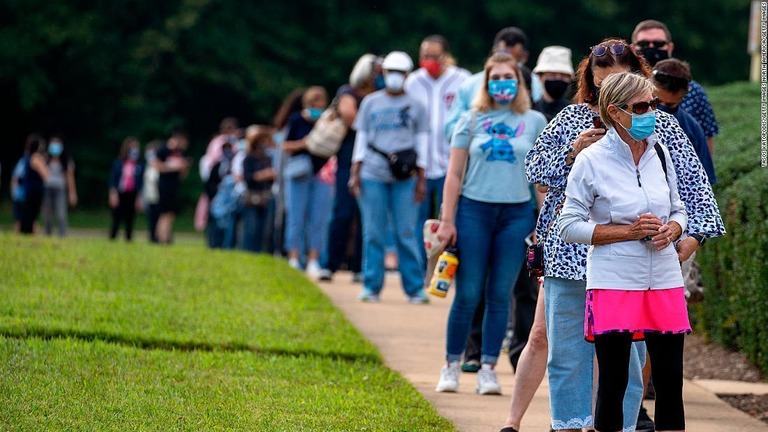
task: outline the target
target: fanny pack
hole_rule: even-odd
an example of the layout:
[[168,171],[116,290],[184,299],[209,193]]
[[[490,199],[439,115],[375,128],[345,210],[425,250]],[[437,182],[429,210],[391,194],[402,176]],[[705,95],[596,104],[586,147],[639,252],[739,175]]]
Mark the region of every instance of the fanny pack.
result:
[[387,159],[391,173],[397,180],[405,180],[415,175],[417,168],[417,152],[413,149],[407,149],[392,153],[387,153],[382,151],[371,144],[368,146],[375,152],[381,155]]

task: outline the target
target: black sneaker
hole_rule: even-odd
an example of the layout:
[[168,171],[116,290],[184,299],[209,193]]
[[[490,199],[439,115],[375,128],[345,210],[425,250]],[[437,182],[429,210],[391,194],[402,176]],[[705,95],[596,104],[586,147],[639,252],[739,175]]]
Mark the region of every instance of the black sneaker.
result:
[[654,423],[650,418],[645,408],[641,406],[638,416],[636,427],[636,432],[655,432],[655,427]]

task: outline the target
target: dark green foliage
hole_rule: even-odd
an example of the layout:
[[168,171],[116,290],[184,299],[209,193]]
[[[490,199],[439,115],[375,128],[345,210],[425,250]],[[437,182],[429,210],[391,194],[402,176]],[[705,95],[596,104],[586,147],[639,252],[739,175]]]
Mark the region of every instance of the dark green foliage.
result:
[[[706,83],[722,83],[746,79],[749,59],[745,51],[749,3],[739,0],[689,0],[639,3],[610,0],[575,2],[567,0],[537,1],[532,0],[475,2],[467,0],[378,1],[365,3],[342,0],[306,0],[275,2],[239,2],[219,0],[119,0],[104,2],[81,0],[68,1],[8,0],[0,4],[0,89],[4,97],[4,115],[0,117],[5,142],[0,148],[4,185],[22,149],[23,137],[31,131],[64,132],[78,166],[78,183],[84,205],[104,206],[108,169],[123,137],[136,135],[144,142],[165,137],[173,127],[186,127],[192,138],[191,154],[198,158],[223,117],[234,115],[244,124],[269,122],[284,95],[296,87],[317,84],[332,92],[345,82],[356,59],[365,52],[384,53],[398,48],[416,56],[420,39],[433,32],[446,35],[460,64],[474,71],[480,68],[498,29],[513,25],[523,28],[530,36],[531,67],[543,46],[558,44],[572,48],[577,62],[590,46],[610,35],[629,38],[634,25],[642,19],[657,18],[667,22],[678,45],[674,54],[690,62],[695,78]],[[188,206],[200,190],[194,170],[185,189]]]
[[721,123],[722,134],[716,138],[715,163],[719,184],[714,188],[728,234],[706,244],[698,256],[702,269],[706,290],[704,307],[698,310],[705,329],[714,340],[726,346],[743,352],[767,374],[768,371],[768,270],[768,169],[760,167],[759,126],[759,89],[757,85],[737,84],[714,89],[709,95]]

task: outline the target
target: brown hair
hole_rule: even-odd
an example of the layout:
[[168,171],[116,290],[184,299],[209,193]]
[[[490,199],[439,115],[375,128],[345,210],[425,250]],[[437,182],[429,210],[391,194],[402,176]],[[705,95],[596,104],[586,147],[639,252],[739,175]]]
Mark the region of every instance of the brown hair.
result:
[[692,79],[688,63],[673,58],[660,61],[655,65],[653,72],[653,80],[655,85],[667,91],[674,93],[681,91],[688,91],[690,81]]
[[515,72],[515,76],[518,82],[518,90],[515,98],[510,105],[510,109],[514,112],[520,114],[525,112],[531,108],[531,102],[528,90],[517,62],[512,55],[504,52],[499,52],[490,56],[485,63],[483,85],[478,91],[472,104],[473,108],[481,112],[486,112],[493,107],[494,101],[488,91],[488,84],[490,72],[494,65],[508,63]]
[[284,99],[276,113],[273,119],[273,124],[277,130],[283,129],[286,125],[291,114],[302,110],[301,101],[302,101],[302,97],[307,88],[296,88],[288,94]]
[[131,146],[135,144],[139,145],[140,144],[137,138],[133,137],[134,136],[129,136],[124,139],[121,145],[119,153],[119,157],[122,159],[126,159]]
[[574,102],[581,103],[597,104],[597,98],[595,97],[596,89],[593,70],[595,68],[606,68],[614,66],[628,66],[631,72],[638,73],[646,77],[650,77],[651,69],[645,59],[637,55],[623,39],[615,38],[606,38],[600,44],[612,45],[617,43],[625,45],[622,54],[617,56],[608,50],[605,55],[598,57],[591,52],[581,60],[577,68],[577,91],[574,97]]
[[328,95],[326,91],[323,87],[317,86],[310,86],[304,93],[302,97],[302,105],[305,109],[311,104],[318,101],[323,100],[327,104],[328,99]]
[[633,31],[631,38],[633,43],[637,43],[637,34],[642,31],[656,29],[660,29],[664,31],[666,38],[667,43],[672,41],[671,34],[667,26],[663,23],[659,21],[655,20],[645,20],[637,24],[637,25]]
[[267,125],[252,125],[247,128],[246,135],[246,140],[248,144],[247,152],[250,153],[254,152],[260,155],[264,154],[265,148],[273,146],[272,135],[272,127]]

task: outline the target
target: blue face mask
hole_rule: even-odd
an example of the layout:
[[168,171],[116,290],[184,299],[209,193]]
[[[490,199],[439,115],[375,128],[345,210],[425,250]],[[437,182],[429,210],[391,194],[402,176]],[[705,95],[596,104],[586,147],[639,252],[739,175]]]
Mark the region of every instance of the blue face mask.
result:
[[61,155],[63,151],[63,146],[61,142],[57,141],[52,141],[48,147],[48,151],[50,155],[55,157]]
[[[631,113],[632,124],[630,128],[628,129],[619,123],[620,126],[625,129],[632,138],[638,141],[648,138],[654,131],[656,123],[656,115],[654,110],[643,114],[637,114]],[[630,114],[626,111],[622,109],[625,113]]]
[[515,98],[517,94],[518,81],[515,79],[508,79],[506,80],[492,80],[488,81],[488,90],[489,94],[495,101],[501,105],[506,105],[512,102]]
[[307,110],[309,117],[313,120],[315,120],[319,119],[323,112],[323,109],[317,108],[307,108]]
[[374,79],[374,85],[376,90],[381,90],[385,88],[385,82],[383,74],[377,74],[375,78]]
[[130,149],[128,153],[128,158],[131,160],[135,161],[139,159],[140,153],[138,149],[132,148],[134,149]]

